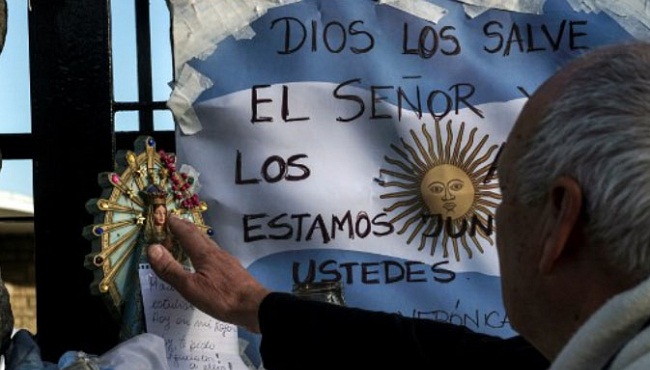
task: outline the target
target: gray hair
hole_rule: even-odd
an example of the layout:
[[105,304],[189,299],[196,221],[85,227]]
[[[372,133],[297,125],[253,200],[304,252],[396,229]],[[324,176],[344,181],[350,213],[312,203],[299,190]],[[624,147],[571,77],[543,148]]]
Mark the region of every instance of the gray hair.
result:
[[517,161],[516,172],[521,184],[518,195],[524,203],[531,204],[544,198],[553,180],[562,175],[573,177],[582,187],[584,196],[583,205],[587,220],[587,236],[591,245],[601,249],[597,252],[614,267],[638,277],[650,276],[650,43],[633,43],[606,47],[583,56],[562,92],[548,107],[537,131],[525,145],[526,153]]

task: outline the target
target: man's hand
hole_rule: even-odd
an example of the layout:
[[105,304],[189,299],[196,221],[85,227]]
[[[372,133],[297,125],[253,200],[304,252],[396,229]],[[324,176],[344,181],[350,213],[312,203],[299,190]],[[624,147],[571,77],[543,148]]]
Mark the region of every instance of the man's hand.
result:
[[253,332],[259,333],[258,310],[262,301],[269,291],[247,271],[235,257],[225,251],[206,234],[189,221],[173,216],[168,220],[170,229],[192,262],[195,272],[189,272],[160,244],[151,245],[148,249],[148,258],[151,266],[158,276],[172,286],[187,300],[200,310],[218,320],[244,327]]

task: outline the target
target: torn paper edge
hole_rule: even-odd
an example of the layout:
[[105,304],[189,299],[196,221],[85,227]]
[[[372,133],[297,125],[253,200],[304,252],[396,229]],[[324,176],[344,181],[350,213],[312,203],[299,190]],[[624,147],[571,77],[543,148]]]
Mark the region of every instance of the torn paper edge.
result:
[[172,33],[174,56],[174,76],[173,89],[167,104],[172,112],[176,123],[183,133],[190,135],[199,132],[202,127],[193,109],[192,105],[198,96],[209,87],[213,86],[213,81],[187,65],[188,61],[195,58],[202,60],[214,53],[219,43],[231,35],[236,39],[250,39],[256,35],[250,24],[272,8],[298,2],[303,0],[167,0],[167,4],[172,16]]
[[566,0],[575,12],[595,13],[604,12],[608,15],[636,39],[641,40],[650,41],[650,4],[645,0]]
[[478,16],[477,12],[481,13],[486,10],[493,9],[499,9],[514,12],[539,15],[543,13],[543,7],[546,0],[459,0],[457,1],[470,6],[464,7],[467,15],[470,17]]
[[176,122],[184,134],[191,135],[196,133],[202,130],[202,126],[193,107],[193,103],[203,91],[213,86],[213,82],[208,78],[197,71],[188,64],[184,64],[181,68],[177,81],[167,102],[167,106],[173,113]]
[[379,4],[390,6],[425,20],[437,23],[447,14],[447,9],[424,0],[379,0]]

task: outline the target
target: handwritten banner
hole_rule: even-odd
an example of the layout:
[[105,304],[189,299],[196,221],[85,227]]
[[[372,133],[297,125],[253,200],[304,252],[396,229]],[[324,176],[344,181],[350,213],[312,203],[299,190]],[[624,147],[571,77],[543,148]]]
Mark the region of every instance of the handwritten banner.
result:
[[[184,135],[185,125],[177,133],[177,154],[183,163],[190,163],[202,174],[201,198],[209,204],[206,220],[215,230],[215,239],[271,289],[291,292],[295,285],[321,281],[342,283],[346,305],[456,323],[478,331],[506,337],[514,335],[502,305],[496,247],[496,209],[501,198],[496,176],[495,159],[527,97],[562,64],[597,46],[630,40],[634,38],[609,12],[587,12],[564,0],[547,0],[540,15],[497,9],[471,9],[456,1],[415,1],[408,11],[384,2],[365,0],[302,0],[271,8],[250,16],[251,24],[234,26],[226,19],[213,19],[216,44],[211,50],[188,60],[180,68],[204,82],[191,108],[201,128]],[[255,342],[257,337],[240,330],[239,336]],[[224,29],[238,29],[234,35],[221,35]],[[252,11],[241,4],[241,15]],[[177,39],[178,48],[188,46]]]

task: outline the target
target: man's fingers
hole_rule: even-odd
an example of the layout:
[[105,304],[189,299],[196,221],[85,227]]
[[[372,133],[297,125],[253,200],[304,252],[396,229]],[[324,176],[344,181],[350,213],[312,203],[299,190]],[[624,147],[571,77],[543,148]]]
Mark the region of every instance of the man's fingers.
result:
[[213,242],[205,232],[201,231],[196,225],[189,221],[173,215],[169,220],[169,228],[179,242],[184,251],[194,263],[201,257],[203,252],[205,252],[208,246],[211,248],[216,247],[216,243]]
[[176,286],[186,280],[184,276],[189,273],[179,262],[175,260],[168,250],[160,244],[156,244],[151,246],[147,249],[147,253],[150,265],[156,274],[161,278],[173,286]]

